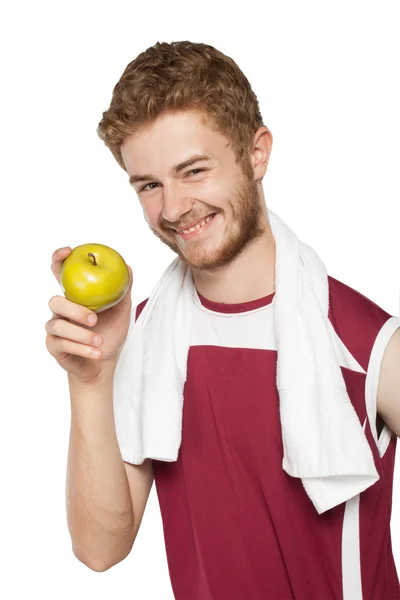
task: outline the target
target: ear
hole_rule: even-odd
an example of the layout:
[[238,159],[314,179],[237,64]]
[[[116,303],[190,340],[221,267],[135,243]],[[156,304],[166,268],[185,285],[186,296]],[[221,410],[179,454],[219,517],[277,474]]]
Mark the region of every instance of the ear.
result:
[[262,179],[266,172],[272,147],[273,137],[267,126],[262,126],[257,131],[254,138],[253,147],[251,153],[251,157],[254,173],[254,179]]

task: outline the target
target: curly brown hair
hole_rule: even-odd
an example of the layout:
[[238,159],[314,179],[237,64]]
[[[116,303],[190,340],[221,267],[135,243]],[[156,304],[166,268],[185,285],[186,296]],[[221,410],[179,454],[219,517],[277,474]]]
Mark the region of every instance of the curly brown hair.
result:
[[171,43],[159,42],[145,50],[127,65],[120,79],[114,88],[109,109],[103,113],[97,129],[98,135],[110,150],[120,166],[126,171],[120,149],[124,139],[165,112],[181,110],[195,110],[204,116],[204,120],[212,130],[217,131],[229,139],[238,164],[246,164],[255,133],[263,124],[257,98],[248,80],[233,59],[208,44],[185,41],[177,41]]

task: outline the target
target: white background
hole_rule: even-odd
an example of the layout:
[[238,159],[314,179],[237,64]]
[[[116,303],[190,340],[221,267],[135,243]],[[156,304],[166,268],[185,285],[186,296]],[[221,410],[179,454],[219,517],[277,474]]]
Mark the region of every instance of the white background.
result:
[[[143,600],[173,600],[166,559],[160,513],[154,484],[136,543],[127,559],[102,574],[87,569],[72,553],[65,512],[65,484],[70,418],[70,407],[66,374],[45,350],[45,322],[52,317],[47,302],[61,290],[50,269],[51,255],[56,248],[97,241],[117,249],[132,267],[135,279],[131,297],[135,305],[147,297],[175,255],[150,232],[127,176],[97,136],[96,127],[109,104],[113,88],[129,61],[158,41],[188,40],[211,44],[232,57],[247,76],[258,97],[263,119],[275,138],[268,170],[263,182],[267,205],[291,227],[301,240],[312,246],[323,260],[329,274],[362,293],[393,315],[399,315],[399,210],[400,118],[399,65],[400,47],[398,2],[282,2],[165,2],[36,2],[5,2],[0,15],[1,72],[1,284],[2,351],[1,494],[2,597],[8,600],[37,597],[42,600],[132,598]],[[399,477],[395,470],[392,522],[393,553],[400,566]]]

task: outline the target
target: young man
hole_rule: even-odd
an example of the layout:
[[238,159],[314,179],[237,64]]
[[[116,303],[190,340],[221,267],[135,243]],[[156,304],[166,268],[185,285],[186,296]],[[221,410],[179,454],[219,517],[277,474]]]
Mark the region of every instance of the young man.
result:
[[[97,131],[129,178],[150,229],[192,269],[196,292],[183,407],[182,440],[177,461],[169,462],[148,458],[142,465],[129,463],[121,450],[133,508],[134,526],[130,540],[124,542],[124,551],[109,553],[101,571],[126,557],[136,537],[154,477],[161,509],[171,583],[177,600],[310,599],[400,598],[400,588],[391,547],[390,524],[393,472],[396,443],[400,428],[400,322],[369,299],[329,275],[329,318],[338,359],[350,398],[368,440],[380,479],[361,494],[319,515],[304,490],[301,480],[289,476],[282,468],[283,453],[276,374],[277,353],[273,325],[275,289],[275,244],[268,218],[262,184],[272,147],[272,135],[262,121],[257,101],[246,78],[234,62],[210,46],[185,42],[156,44],[129,64],[115,88],[110,108],[105,113]],[[120,389],[129,373],[113,373]],[[113,437],[114,467],[122,474]],[[120,495],[115,491],[115,508],[127,505]],[[147,300],[137,306],[133,316],[138,320]],[[122,540],[124,521],[113,523]],[[98,473],[97,490],[108,486]],[[99,545],[107,540],[105,532],[97,537]],[[106,384],[110,403],[110,378]]]

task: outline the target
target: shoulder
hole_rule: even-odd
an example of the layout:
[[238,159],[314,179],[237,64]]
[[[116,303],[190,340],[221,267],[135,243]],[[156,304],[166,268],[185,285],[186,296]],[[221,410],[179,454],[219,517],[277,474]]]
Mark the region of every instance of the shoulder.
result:
[[379,333],[386,322],[393,316],[372,300],[353,288],[333,277],[328,274],[329,290],[329,319],[334,329],[341,340],[361,366],[367,371],[372,348]]

